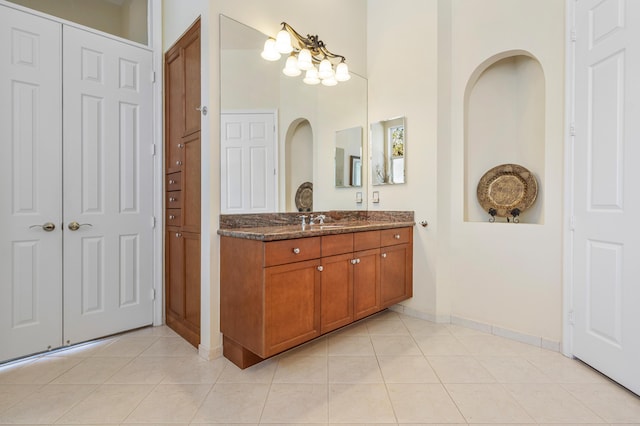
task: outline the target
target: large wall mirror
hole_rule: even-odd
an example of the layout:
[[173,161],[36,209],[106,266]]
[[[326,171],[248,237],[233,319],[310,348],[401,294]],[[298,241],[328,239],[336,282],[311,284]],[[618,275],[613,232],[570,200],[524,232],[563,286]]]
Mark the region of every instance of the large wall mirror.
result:
[[[313,210],[359,210],[367,207],[366,198],[358,204],[357,199],[367,192],[364,187],[367,170],[366,135],[363,129],[367,128],[367,80],[352,72],[350,80],[331,87],[306,85],[300,77],[286,77],[282,72],[286,58],[276,62],[265,61],[261,55],[267,35],[224,15],[220,15],[221,167],[221,198],[222,213],[294,212],[312,205]],[[342,165],[336,165],[336,147],[343,147]],[[306,205],[299,207],[301,188],[305,194]],[[337,169],[342,171],[341,185],[337,185]],[[357,150],[348,140],[359,140]],[[351,173],[352,165],[362,173]],[[278,23],[274,23],[274,36],[278,29]]]
[[399,117],[372,123],[370,128],[371,148],[371,173],[373,185],[396,184],[402,184],[406,182],[406,144],[405,121],[404,117]]

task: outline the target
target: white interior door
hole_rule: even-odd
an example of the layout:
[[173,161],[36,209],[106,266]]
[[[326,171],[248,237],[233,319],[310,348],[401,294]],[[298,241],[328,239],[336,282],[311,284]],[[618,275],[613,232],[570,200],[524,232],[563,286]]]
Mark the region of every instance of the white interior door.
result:
[[275,118],[273,113],[222,113],[221,119],[221,211],[226,214],[239,213],[252,213],[275,212],[277,204],[277,176],[275,164]]
[[4,160],[0,172],[0,223],[4,224],[0,243],[0,361],[57,347],[62,344],[62,245],[61,216],[62,183],[61,166],[62,144],[61,111],[61,25],[57,23],[0,6],[0,157]]
[[[64,293],[64,343],[74,343],[150,324],[153,319],[152,264],[153,242],[153,168],[151,52],[79,29],[65,26],[63,35],[64,45],[64,224],[65,228],[64,255],[65,284]],[[74,223],[80,224],[74,231]]]
[[582,0],[576,2],[575,89],[574,197],[573,210],[575,225],[573,236],[573,308],[574,312],[573,351],[574,355],[640,395],[640,206],[640,167],[640,2],[636,0]]

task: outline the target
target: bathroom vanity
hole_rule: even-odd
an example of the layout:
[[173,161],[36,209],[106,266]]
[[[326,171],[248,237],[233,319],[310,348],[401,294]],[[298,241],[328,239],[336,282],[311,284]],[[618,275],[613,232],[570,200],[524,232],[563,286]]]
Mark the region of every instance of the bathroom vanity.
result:
[[299,220],[297,214],[251,215],[230,215],[221,219],[220,241],[221,283],[221,330],[224,336],[224,356],[241,368],[245,368],[267,358],[380,311],[412,296],[413,238],[413,212],[349,212],[326,212],[327,220],[324,224],[304,225],[290,223]]

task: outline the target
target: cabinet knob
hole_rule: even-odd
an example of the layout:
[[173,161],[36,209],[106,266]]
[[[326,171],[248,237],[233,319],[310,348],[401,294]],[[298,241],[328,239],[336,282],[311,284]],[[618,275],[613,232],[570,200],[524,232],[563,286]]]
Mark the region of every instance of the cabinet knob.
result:
[[400,239],[401,238],[400,234],[395,234],[394,238],[396,239]]
[[183,149],[185,145],[182,143],[178,143],[178,148]]
[[324,266],[318,266],[317,269],[318,271],[322,272],[324,268],[322,267]]
[[169,184],[172,185],[176,183],[176,181],[174,180],[169,180]]
[[357,263],[357,259],[353,259],[349,262],[351,262],[351,264],[355,265]]
[[300,249],[296,247],[297,248],[295,248],[292,250],[294,254],[298,254],[300,253]]
[[183,235],[181,233],[177,233],[175,234],[176,238],[179,238]]
[[385,253],[383,253],[381,254],[382,258],[386,258],[387,256],[387,254]]
[[176,218],[175,215],[169,215],[169,219],[172,220],[174,220]]
[[169,200],[169,202],[175,202],[176,200],[176,198],[172,197],[170,197]]
[[358,259],[360,258],[356,259],[356,263],[359,264],[360,263],[360,259]]
[[178,160],[177,162],[176,160],[176,165],[178,165],[178,166],[182,165],[182,161]]

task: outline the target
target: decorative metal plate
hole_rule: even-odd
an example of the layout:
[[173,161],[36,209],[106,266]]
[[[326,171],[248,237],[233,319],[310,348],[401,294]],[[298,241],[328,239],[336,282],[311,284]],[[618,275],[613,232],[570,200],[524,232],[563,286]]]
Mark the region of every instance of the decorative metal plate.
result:
[[496,216],[501,217],[507,217],[512,215],[511,211],[517,208],[521,213],[529,208],[536,200],[538,189],[537,181],[535,177],[529,170],[522,166],[515,164],[504,164],[495,167],[486,172],[479,181],[477,189],[477,197],[484,211],[488,212],[492,208],[496,210]]
[[297,189],[295,197],[295,201],[296,207],[299,212],[309,212],[313,210],[313,184],[310,182],[304,182]]

